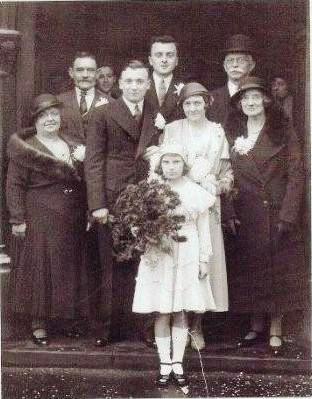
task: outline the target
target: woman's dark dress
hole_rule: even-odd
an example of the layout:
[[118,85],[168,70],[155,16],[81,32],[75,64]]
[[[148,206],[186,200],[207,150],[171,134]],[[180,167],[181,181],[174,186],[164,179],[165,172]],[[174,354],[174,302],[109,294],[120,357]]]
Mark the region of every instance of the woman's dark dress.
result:
[[85,265],[85,230],[86,226],[84,201],[81,181],[74,167],[54,157],[45,146],[36,139],[33,131],[29,130],[13,135],[9,143],[8,152],[10,159],[7,180],[7,202],[10,213],[10,223],[15,224],[26,223],[27,229],[21,252],[11,274],[11,290],[10,303],[13,312],[29,316],[33,319],[72,319],[80,317],[87,317],[88,313],[87,283]]

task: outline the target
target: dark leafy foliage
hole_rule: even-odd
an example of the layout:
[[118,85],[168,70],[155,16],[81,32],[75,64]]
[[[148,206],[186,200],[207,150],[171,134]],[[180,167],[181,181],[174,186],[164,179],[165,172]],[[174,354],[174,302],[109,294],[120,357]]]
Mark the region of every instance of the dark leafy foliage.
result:
[[183,215],[179,215],[173,212],[181,202],[177,194],[166,184],[155,180],[148,182],[144,180],[136,185],[129,185],[120,195],[114,208],[114,216],[112,233],[115,253],[118,261],[125,261],[136,257],[145,252],[148,245],[153,245],[161,247],[163,240],[170,237],[176,241],[181,242],[186,240],[184,236],[179,236],[178,232],[185,219]]

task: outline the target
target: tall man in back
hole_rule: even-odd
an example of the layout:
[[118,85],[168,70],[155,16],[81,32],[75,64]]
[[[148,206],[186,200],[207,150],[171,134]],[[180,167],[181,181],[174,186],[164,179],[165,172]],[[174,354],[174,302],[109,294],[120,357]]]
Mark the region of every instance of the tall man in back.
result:
[[223,68],[227,75],[227,84],[210,92],[213,98],[213,103],[208,109],[208,119],[218,123],[224,124],[229,113],[231,111],[230,98],[237,92],[240,81],[251,73],[255,67],[255,62],[253,58],[255,51],[254,44],[250,37],[242,34],[238,34],[230,37],[226,42],[225,47],[222,51],[223,59]]
[[183,83],[177,80],[174,74],[174,72],[178,64],[178,44],[172,36],[158,36],[152,38],[150,48],[149,63],[153,70],[152,75],[150,88],[146,95],[146,99],[152,106],[154,110],[157,114],[156,125],[161,131],[163,129],[164,125],[178,118],[179,116],[177,102],[180,89],[183,87]]
[[[112,294],[111,281],[113,281],[113,326],[110,333],[117,339],[128,337],[132,318],[131,309],[137,263],[133,262],[126,265],[117,264],[114,260],[114,268],[113,268],[111,236],[106,224],[108,219],[108,215],[112,210],[118,196],[128,184],[135,183],[147,176],[148,165],[141,159],[147,146],[157,144],[159,133],[154,125],[155,114],[144,97],[150,86],[149,73],[148,68],[139,61],[135,60],[130,62],[122,69],[119,84],[123,95],[114,102],[99,108],[92,117],[88,128],[85,172],[87,184],[89,209],[96,221],[106,229],[106,237],[99,242],[102,253],[102,268],[111,271],[111,277],[106,271],[106,277],[102,284],[104,297],[103,306],[106,310],[106,322],[111,319],[111,311],[107,304]],[[100,338],[107,341],[109,337],[106,330]]]

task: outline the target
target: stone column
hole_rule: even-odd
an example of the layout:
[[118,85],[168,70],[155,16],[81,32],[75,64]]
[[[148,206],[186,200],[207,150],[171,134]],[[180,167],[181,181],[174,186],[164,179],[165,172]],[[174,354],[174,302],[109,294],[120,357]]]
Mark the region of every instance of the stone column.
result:
[[[18,31],[7,29],[0,29],[0,187],[1,193],[5,193],[4,170],[6,162],[5,159],[5,151],[8,132],[6,131],[7,127],[4,122],[6,113],[9,111],[5,100],[6,96],[5,88],[10,87],[6,82],[15,74],[16,57],[19,45],[20,34]],[[8,274],[10,270],[9,264],[11,259],[6,254],[4,247],[4,227],[6,224],[4,214],[4,196],[0,194],[0,268],[1,290],[1,305],[2,317],[1,335],[3,339],[10,335],[10,331],[6,308],[6,299],[8,296]]]

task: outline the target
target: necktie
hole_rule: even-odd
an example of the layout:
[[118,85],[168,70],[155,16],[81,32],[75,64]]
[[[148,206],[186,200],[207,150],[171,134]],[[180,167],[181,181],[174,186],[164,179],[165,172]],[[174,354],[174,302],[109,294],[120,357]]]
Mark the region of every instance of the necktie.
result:
[[158,96],[159,104],[161,107],[163,103],[165,98],[167,89],[166,88],[165,81],[163,78],[160,82],[158,90]]
[[79,106],[81,115],[83,115],[87,113],[88,109],[87,105],[86,98],[87,91],[83,90],[82,89],[80,93],[81,95],[80,100],[80,104]]
[[141,118],[141,112],[139,107],[138,104],[136,104],[134,110],[133,118],[134,116],[134,118],[137,122],[139,125]]

